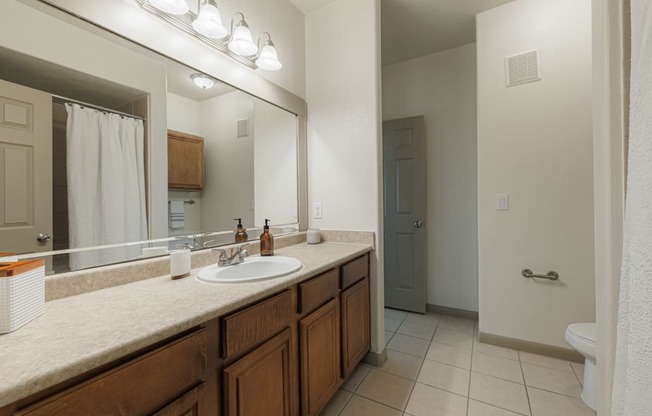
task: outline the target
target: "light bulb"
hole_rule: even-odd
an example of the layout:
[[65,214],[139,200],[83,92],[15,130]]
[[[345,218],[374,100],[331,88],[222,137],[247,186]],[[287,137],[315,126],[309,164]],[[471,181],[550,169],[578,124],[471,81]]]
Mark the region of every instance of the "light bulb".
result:
[[219,39],[223,38],[227,35],[227,31],[222,22],[220,13],[216,6],[208,3],[202,5],[198,16],[192,23],[192,27],[199,33],[207,37],[212,38]]
[[282,65],[278,58],[277,52],[274,46],[270,41],[263,47],[259,56],[255,62],[258,67],[264,70],[275,71],[281,69]]
[[252,39],[252,37],[247,24],[243,21],[239,22],[234,31],[232,38],[228,44],[228,48],[234,53],[241,56],[251,56],[257,54],[258,48]]
[[194,83],[199,87],[205,90],[211,88],[215,83],[215,81],[211,78],[203,74],[195,74],[191,76],[191,77]]
[[149,0],[149,3],[154,7],[166,13],[174,15],[182,15],[186,14],[189,10],[188,4],[186,0]]

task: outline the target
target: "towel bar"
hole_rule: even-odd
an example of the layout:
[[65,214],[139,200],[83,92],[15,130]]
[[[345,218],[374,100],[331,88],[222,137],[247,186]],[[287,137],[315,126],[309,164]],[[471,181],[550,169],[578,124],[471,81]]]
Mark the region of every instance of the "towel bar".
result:
[[538,278],[550,280],[557,280],[559,279],[559,275],[558,273],[554,271],[550,271],[545,275],[535,274],[529,269],[523,269],[521,272],[522,276],[526,278]]

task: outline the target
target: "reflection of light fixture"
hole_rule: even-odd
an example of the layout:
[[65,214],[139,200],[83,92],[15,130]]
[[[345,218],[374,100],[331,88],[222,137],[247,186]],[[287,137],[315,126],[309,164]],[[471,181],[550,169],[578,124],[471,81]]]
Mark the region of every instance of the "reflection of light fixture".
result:
[[217,39],[222,39],[227,35],[227,31],[222,22],[220,14],[216,4],[211,4],[211,0],[206,0],[206,2],[201,6],[199,14],[196,19],[192,23],[192,27],[199,33],[207,37]]
[[[254,42],[253,42],[251,33],[242,13],[238,12],[232,17],[231,26],[231,38],[228,44],[229,50],[238,55],[243,56],[250,56],[254,55],[258,52],[258,48]],[[241,19],[237,23],[234,30],[234,23],[237,15],[240,15]]]
[[[274,44],[271,39],[271,35],[267,32],[263,32],[260,36],[258,40],[258,48],[260,49],[260,53],[255,61],[256,65],[263,70],[274,71],[281,69],[282,65],[278,58],[277,52]],[[265,43],[261,50],[260,43],[263,35],[267,35],[268,39]]]
[[195,84],[196,85],[201,88],[205,90],[211,88],[215,83],[215,81],[211,78],[203,74],[195,74],[191,75],[191,78]]
[[186,0],[149,0],[149,3],[154,7],[166,13],[174,15],[182,15],[186,14],[189,10],[188,4]]

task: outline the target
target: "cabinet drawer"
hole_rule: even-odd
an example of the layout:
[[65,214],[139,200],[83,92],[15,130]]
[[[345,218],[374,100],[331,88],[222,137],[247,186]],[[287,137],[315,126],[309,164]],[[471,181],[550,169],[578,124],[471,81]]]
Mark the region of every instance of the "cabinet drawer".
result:
[[299,292],[298,313],[301,314],[311,312],[336,296],[338,292],[338,286],[339,270],[335,269],[325,273],[299,285]]
[[224,318],[223,331],[223,342],[222,355],[224,359],[245,351],[257,343],[276,333],[284,327],[289,325],[292,315],[292,290],[287,290],[282,293],[264,301],[258,303],[242,311]]
[[369,264],[368,255],[366,254],[361,257],[350,262],[342,266],[342,270],[341,289],[345,289],[349,287],[353,284],[360,280],[369,275]]
[[16,416],[82,415],[107,416],[120,414],[139,415],[152,414],[202,381],[205,376],[207,368],[206,353],[206,333],[203,329],[198,331],[102,374],[90,380],[18,412]]

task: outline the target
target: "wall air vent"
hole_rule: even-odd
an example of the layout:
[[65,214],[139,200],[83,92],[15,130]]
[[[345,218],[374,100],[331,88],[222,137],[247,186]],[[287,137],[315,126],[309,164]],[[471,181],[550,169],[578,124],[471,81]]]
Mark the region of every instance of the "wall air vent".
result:
[[505,58],[506,74],[506,87],[514,86],[541,80],[540,67],[540,57],[538,49]]
[[240,119],[242,120],[237,120],[237,138],[242,138],[247,137],[250,135],[249,130],[249,119]]

